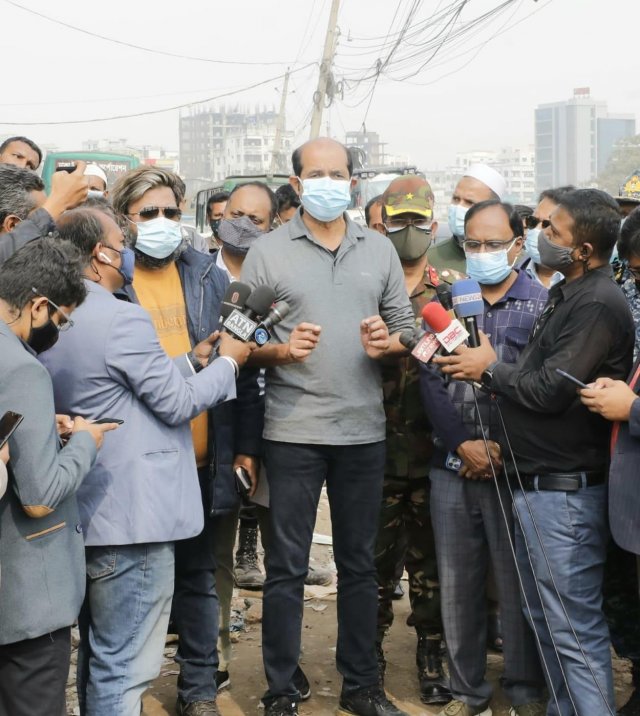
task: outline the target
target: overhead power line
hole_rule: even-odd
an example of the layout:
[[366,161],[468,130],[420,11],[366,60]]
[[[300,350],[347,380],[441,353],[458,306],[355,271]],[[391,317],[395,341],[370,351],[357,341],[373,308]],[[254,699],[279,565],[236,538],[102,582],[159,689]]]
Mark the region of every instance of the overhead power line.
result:
[[39,17],[53,23],[86,35],[122,46],[158,55],[179,59],[226,65],[264,66],[269,65],[294,65],[299,63],[298,58],[294,61],[271,61],[267,62],[261,61],[252,61],[222,60],[181,54],[139,45],[107,36],[76,26],[40,12],[12,0],[2,0],[7,4],[15,7],[23,11]]
[[[29,126],[43,126],[64,125],[93,123],[146,116],[165,113],[197,105],[215,101],[266,85],[284,78],[287,73],[284,73],[276,76],[241,88],[203,99],[184,103],[170,107],[154,110],[86,119],[74,119],[59,121],[16,121],[10,122],[4,121],[0,121],[0,126],[12,126],[16,125]],[[292,71],[288,74],[293,74],[304,70],[317,63],[309,63]]]

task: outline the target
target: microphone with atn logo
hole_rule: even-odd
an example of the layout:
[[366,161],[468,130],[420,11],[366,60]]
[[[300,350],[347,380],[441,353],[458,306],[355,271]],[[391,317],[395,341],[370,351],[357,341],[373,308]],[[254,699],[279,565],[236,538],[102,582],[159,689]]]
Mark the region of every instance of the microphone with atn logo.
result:
[[219,327],[222,329],[224,323],[233,310],[243,311],[245,304],[251,293],[251,287],[248,285],[239,281],[233,281],[227,288],[220,307]]
[[469,334],[469,346],[474,348],[479,346],[480,342],[476,317],[484,314],[484,304],[479,283],[471,279],[463,279],[454,283],[452,287],[452,297],[453,307],[458,318],[460,318]]
[[[262,285],[255,288],[246,299],[243,306],[233,307],[223,323],[223,329],[245,343],[254,340],[254,335],[259,326],[258,320],[267,314],[275,299],[275,292],[270,287]],[[260,338],[265,338],[264,334],[260,332]],[[264,342],[269,341],[269,335]]]

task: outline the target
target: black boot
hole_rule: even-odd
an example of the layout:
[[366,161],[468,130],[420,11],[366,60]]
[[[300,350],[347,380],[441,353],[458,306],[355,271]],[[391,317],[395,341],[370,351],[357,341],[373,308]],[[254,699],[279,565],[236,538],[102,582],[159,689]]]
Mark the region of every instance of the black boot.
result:
[[239,532],[239,542],[235,557],[236,561],[234,571],[235,582],[238,587],[251,590],[258,590],[262,589],[265,578],[258,565],[257,548],[257,543],[258,531],[257,527],[247,527],[243,526],[241,521]]
[[339,708],[337,711],[337,716],[409,716],[406,712],[402,711],[393,705],[387,698],[384,691],[377,685],[375,686],[361,688],[354,691],[341,694]]
[[386,670],[386,661],[382,645],[382,642],[376,642],[376,651],[378,670],[378,682],[381,689],[384,689],[384,682]]
[[418,641],[416,655],[416,662],[422,702],[426,704],[444,704],[450,702],[452,695],[448,685],[448,681],[443,672],[442,661],[440,646],[441,639],[440,635],[434,635],[418,634]]

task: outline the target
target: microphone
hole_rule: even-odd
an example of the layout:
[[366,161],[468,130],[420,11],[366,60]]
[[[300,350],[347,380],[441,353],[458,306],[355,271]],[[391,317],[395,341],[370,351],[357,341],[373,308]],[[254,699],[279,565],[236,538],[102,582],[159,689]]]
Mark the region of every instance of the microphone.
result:
[[251,287],[248,285],[239,281],[232,281],[229,285],[226,291],[221,304],[220,309],[219,325],[221,329],[226,320],[234,309],[241,311],[244,309],[245,304],[251,293]]
[[457,319],[452,320],[446,311],[439,303],[431,302],[424,307],[422,311],[422,317],[427,324],[433,331],[438,343],[450,354],[457,348],[464,343],[469,336],[469,334]]
[[449,311],[453,310],[452,295],[452,291],[450,285],[446,283],[440,283],[435,287],[437,298],[440,303],[445,310]]
[[267,316],[263,319],[254,332],[253,340],[259,346],[265,345],[271,339],[270,328],[282,321],[287,316],[290,311],[290,305],[285,301],[281,301],[272,307]]
[[452,287],[452,297],[453,307],[456,314],[463,322],[469,334],[469,346],[474,348],[480,346],[480,341],[476,317],[484,314],[484,304],[479,283],[471,279],[463,279],[454,283]]
[[223,329],[231,333],[238,339],[244,342],[248,342],[252,340],[258,325],[257,319],[266,314],[275,298],[275,292],[270,287],[262,285],[257,287],[250,293],[243,306],[237,306],[232,309],[223,324]]

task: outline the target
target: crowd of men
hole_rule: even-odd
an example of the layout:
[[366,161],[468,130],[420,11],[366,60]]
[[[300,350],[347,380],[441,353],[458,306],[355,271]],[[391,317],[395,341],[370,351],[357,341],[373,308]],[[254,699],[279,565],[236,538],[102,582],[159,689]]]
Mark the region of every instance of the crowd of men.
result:
[[[442,716],[491,716],[492,687],[486,677],[488,647],[505,653],[501,685],[513,716],[585,716],[640,713],[640,690],[616,713],[610,645],[632,661],[634,686],[640,686],[640,608],[635,554],[640,554],[640,503],[636,486],[640,451],[640,369],[634,359],[640,345],[640,215],[600,190],[549,186],[535,208],[507,204],[505,178],[487,165],[471,165],[457,183],[447,212],[451,237],[439,241],[432,188],[420,174],[399,177],[365,207],[366,227],[349,218],[354,165],[346,147],[330,139],[315,139],[294,150],[290,183],[274,191],[254,180],[209,197],[209,239],[181,223],[186,187],[178,175],[143,165],[110,183],[102,168],[79,161],[73,172],[54,172],[48,196],[37,173],[43,152],[27,137],[13,137],[0,145],[0,415],[19,414],[0,457],[0,715],[64,715],[72,624],[80,626],[77,691],[82,716],[139,716],[143,692],[159,674],[168,626],[178,634],[177,713],[184,716],[218,715],[217,692],[231,684],[230,612],[233,584],[264,589],[262,649],[267,688],[262,697],[266,716],[297,716],[299,703],[311,697],[311,685],[301,666],[304,583],[326,583],[332,576],[308,564],[321,488],[327,486],[337,576],[337,667],[343,680],[338,713],[343,716],[404,716],[385,694],[385,647],[406,568],[417,666],[416,694]],[[260,324],[246,337],[223,319],[241,315]],[[443,347],[427,356],[420,348],[435,337]],[[265,576],[257,559],[258,532],[265,552]],[[467,340],[445,350],[456,330]]]

